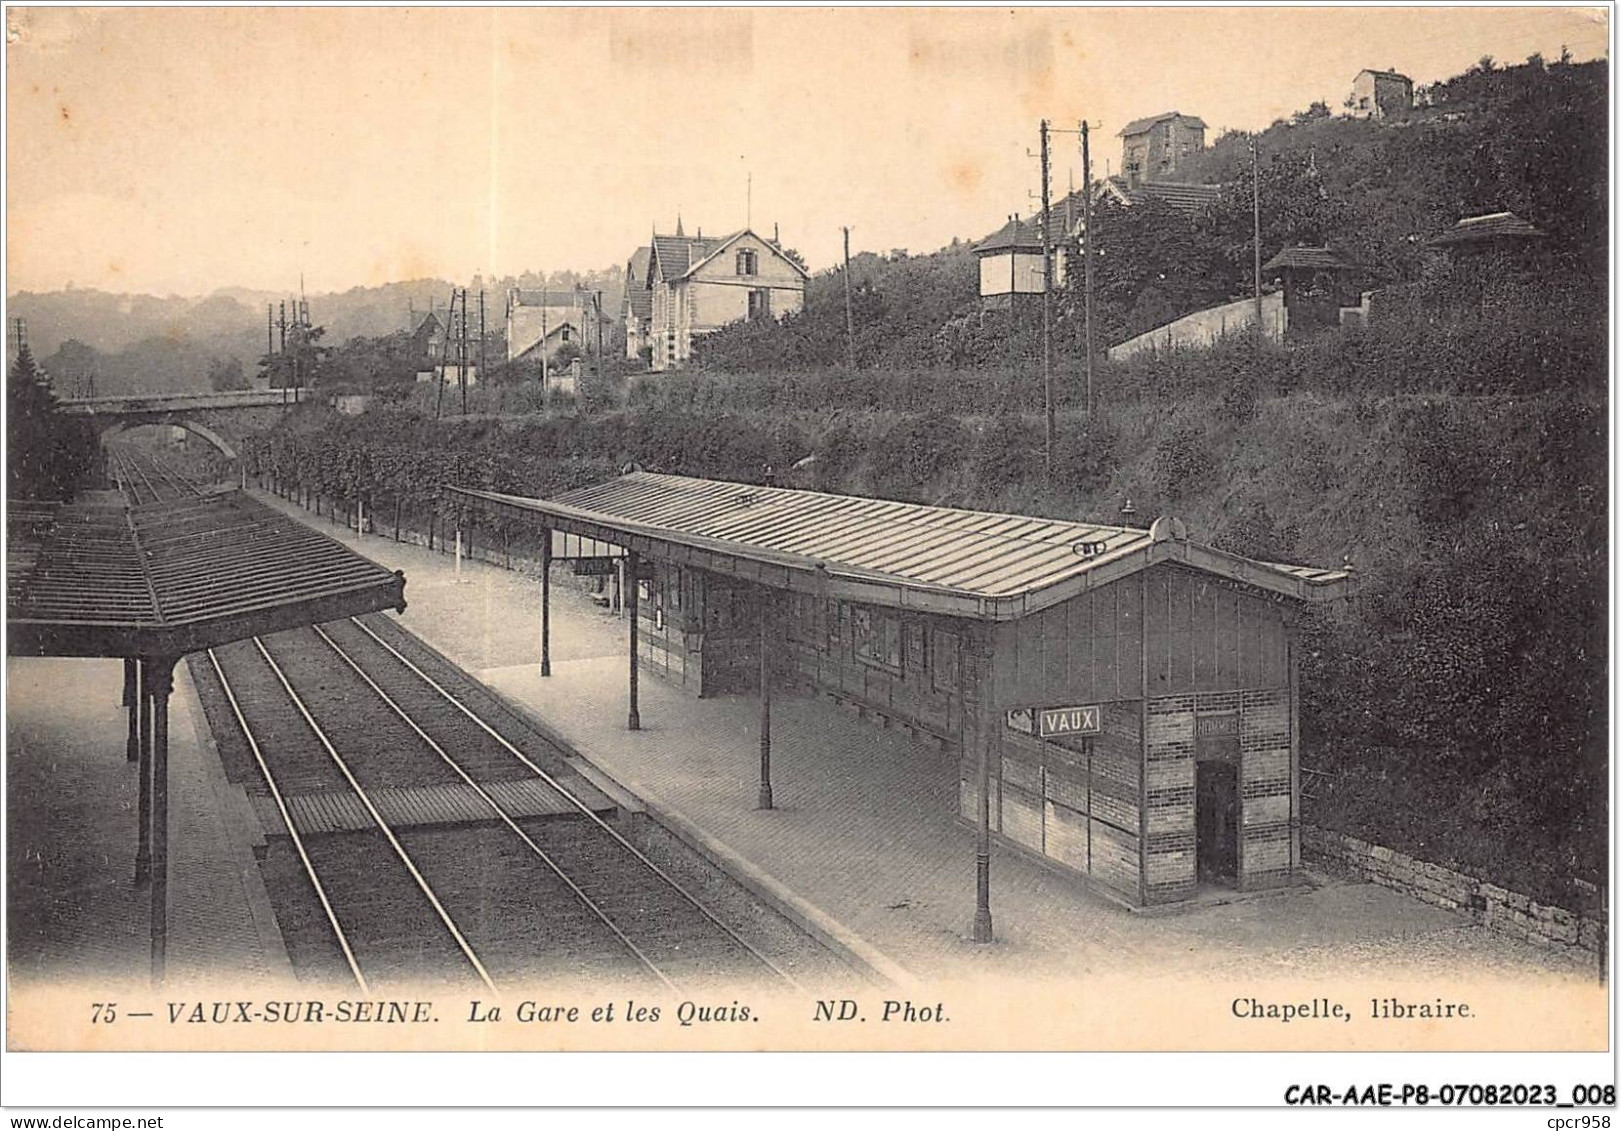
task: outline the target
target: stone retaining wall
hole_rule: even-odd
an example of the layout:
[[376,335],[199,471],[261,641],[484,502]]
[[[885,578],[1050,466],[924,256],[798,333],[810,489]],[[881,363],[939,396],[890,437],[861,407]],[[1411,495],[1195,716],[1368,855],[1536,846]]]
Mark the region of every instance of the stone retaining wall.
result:
[[1522,894],[1493,885],[1475,877],[1410,857],[1391,849],[1307,824],[1302,830],[1302,850],[1308,861],[1326,864],[1430,904],[1463,913],[1490,930],[1539,945],[1575,946],[1598,955],[1606,949],[1606,922],[1598,917],[1539,903]]

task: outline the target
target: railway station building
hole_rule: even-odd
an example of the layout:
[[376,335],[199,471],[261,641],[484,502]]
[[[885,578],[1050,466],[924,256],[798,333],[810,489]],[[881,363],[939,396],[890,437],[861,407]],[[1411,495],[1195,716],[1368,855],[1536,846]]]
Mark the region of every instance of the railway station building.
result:
[[[1246,891],[1292,884],[1301,864],[1297,612],[1303,605],[1345,597],[1355,585],[1351,572],[1254,561],[1192,541],[1181,521],[1162,516],[1148,530],[973,511],[634,471],[616,479],[544,500],[452,488],[482,510],[548,529],[543,546],[594,540],[623,547],[631,586],[630,727],[638,727],[637,672],[646,669],[696,695],[758,692],[762,705],[760,807],[770,807],[769,711],[772,692],[791,689],[839,701],[880,725],[905,728],[957,757],[957,815],[979,828],[977,939],[990,939],[988,845],[996,838],[1134,908],[1176,903],[1213,884]],[[542,673],[549,672],[548,612],[542,608]]]

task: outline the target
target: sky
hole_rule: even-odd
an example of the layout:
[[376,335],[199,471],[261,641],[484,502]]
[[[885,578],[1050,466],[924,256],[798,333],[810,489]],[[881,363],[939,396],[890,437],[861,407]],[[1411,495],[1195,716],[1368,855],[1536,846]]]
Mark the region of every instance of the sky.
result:
[[[623,264],[653,230],[722,233],[748,225],[802,251],[814,271],[835,263],[847,224],[853,251],[934,250],[956,237],[977,238],[1036,206],[1038,122],[1073,129],[1084,114],[1092,125],[1094,170],[1119,167],[1118,129],[1131,119],[1174,109],[1203,117],[1211,130],[1260,128],[1319,99],[1338,109],[1360,68],[1397,69],[1421,84],[1456,75],[1487,54],[1506,64],[1567,49],[1579,61],[1608,55],[1608,14],[1601,8],[1082,8],[972,9],[177,8],[7,10],[7,293],[73,286],[140,293],[202,295],[227,285],[286,292],[303,276],[311,294],[424,276],[455,280]],[[1081,176],[1077,137],[1055,134],[1054,196]]]

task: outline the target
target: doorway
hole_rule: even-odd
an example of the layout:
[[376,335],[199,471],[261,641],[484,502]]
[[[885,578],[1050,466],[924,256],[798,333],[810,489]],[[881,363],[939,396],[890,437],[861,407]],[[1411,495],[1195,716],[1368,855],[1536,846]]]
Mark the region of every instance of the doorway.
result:
[[1237,879],[1238,813],[1237,765],[1226,761],[1208,760],[1196,763],[1196,842],[1197,878],[1200,883],[1214,883],[1231,886]]

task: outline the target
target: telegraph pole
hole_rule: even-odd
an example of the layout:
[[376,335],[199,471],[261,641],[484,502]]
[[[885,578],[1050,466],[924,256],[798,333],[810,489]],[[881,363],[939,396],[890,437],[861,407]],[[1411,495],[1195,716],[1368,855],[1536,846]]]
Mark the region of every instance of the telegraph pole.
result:
[[549,298],[548,292],[543,287],[542,309],[541,313],[542,329],[540,344],[540,350],[542,374],[542,389],[544,394],[548,389],[549,376],[548,347],[547,343],[548,335],[547,318]]
[[844,279],[844,296],[847,345],[847,365],[853,371],[857,368],[854,338],[849,247],[849,226],[843,226]]
[[1053,474],[1055,431],[1055,416],[1053,398],[1051,306],[1052,272],[1050,181],[1049,121],[1043,118],[1040,123],[1041,195],[1042,211],[1041,224],[1043,263],[1042,323],[1043,343],[1043,370],[1045,413],[1045,471],[1050,483]]
[[480,380],[484,379],[487,360],[487,341],[485,291],[481,286],[480,297],[480,323],[479,346],[479,362],[478,375]]
[[1085,413],[1088,429],[1092,427],[1094,408],[1093,282],[1094,233],[1092,223],[1092,188],[1089,149],[1089,123],[1083,120],[1080,125],[1083,171],[1083,209],[1084,241],[1083,256],[1084,286],[1084,324],[1086,379]]
[[1252,132],[1250,140],[1252,163],[1253,264],[1253,280],[1255,319],[1257,334],[1264,337],[1264,329],[1262,321],[1261,268],[1261,240],[1258,173],[1258,151],[1256,137]]
[[447,323],[442,327],[443,333],[437,377],[435,420],[441,419],[446,360],[452,345],[452,332],[454,324],[455,290],[453,287]]
[[458,376],[462,416],[467,415],[467,368],[469,357],[469,351],[467,338],[468,328],[467,289],[461,288],[461,316],[459,328]]
[[596,325],[597,353],[597,374],[599,381],[599,387],[605,380],[605,361],[603,331],[603,321],[601,303],[602,292],[598,289],[594,296],[594,309]]

